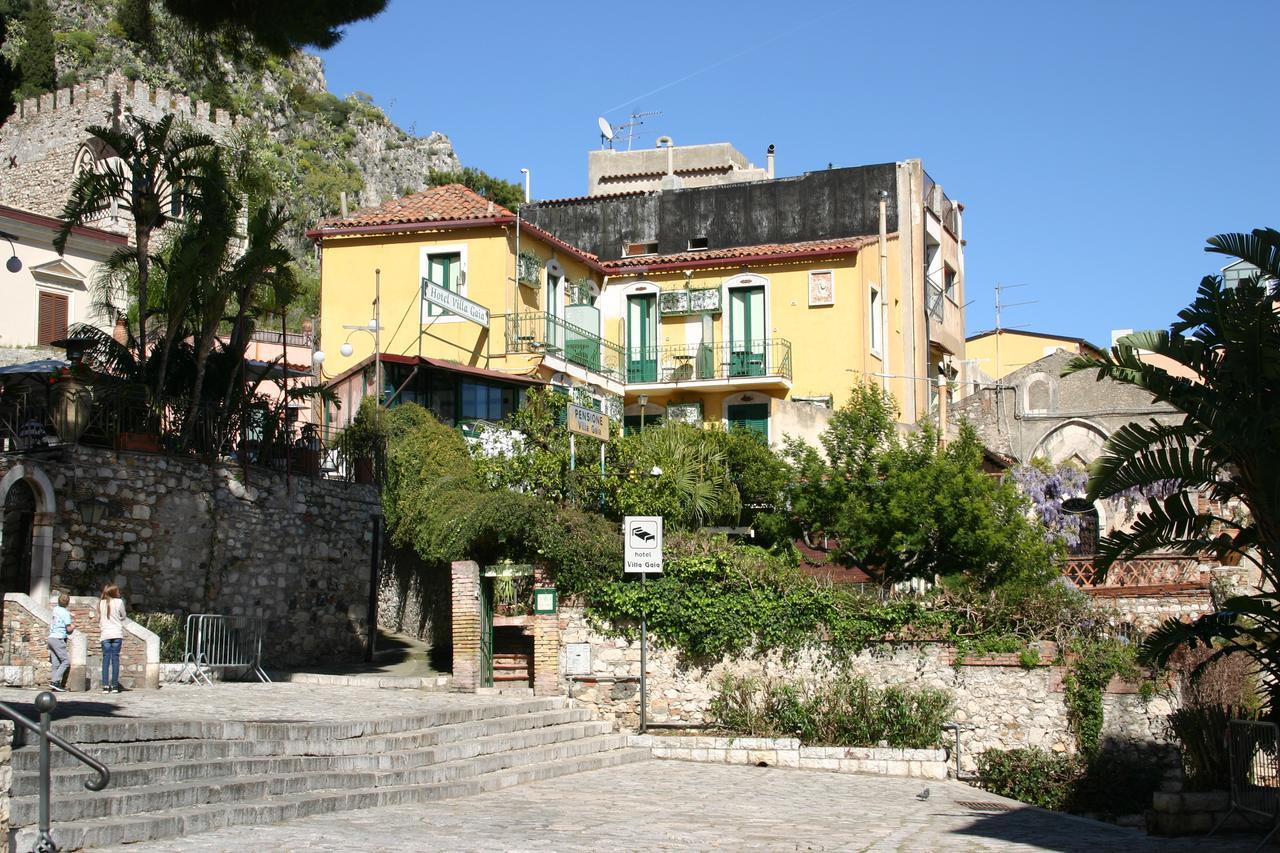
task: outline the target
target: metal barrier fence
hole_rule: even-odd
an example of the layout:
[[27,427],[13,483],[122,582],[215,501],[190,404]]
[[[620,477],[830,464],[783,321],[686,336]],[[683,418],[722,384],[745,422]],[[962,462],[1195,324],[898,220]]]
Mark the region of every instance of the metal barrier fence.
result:
[[1251,813],[1270,819],[1271,827],[1256,850],[1261,850],[1280,826],[1280,731],[1275,723],[1243,720],[1231,720],[1227,731],[1230,778],[1230,810],[1210,834],[1217,831],[1236,811]]
[[242,669],[245,674],[254,674],[262,683],[271,681],[262,667],[262,645],[265,623],[263,619],[256,617],[209,614],[189,614],[186,624],[183,669],[179,676],[179,681],[185,680],[189,673],[192,682],[212,685],[210,671],[216,669]]

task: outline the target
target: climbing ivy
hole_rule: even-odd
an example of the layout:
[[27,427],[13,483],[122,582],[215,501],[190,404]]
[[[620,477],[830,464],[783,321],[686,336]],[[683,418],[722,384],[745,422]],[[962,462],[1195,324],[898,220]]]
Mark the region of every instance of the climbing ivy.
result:
[[1118,675],[1127,680],[1134,681],[1141,679],[1143,673],[1137,662],[1135,646],[1112,638],[1090,638],[1077,640],[1068,649],[1069,672],[1064,679],[1065,701],[1071,726],[1080,752],[1086,756],[1092,756],[1097,752],[1104,719],[1102,696],[1106,686],[1114,676]]

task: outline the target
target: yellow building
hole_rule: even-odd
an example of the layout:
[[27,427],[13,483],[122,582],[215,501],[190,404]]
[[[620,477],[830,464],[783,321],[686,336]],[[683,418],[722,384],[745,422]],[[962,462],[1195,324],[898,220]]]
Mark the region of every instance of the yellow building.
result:
[[969,337],[966,342],[966,359],[983,375],[992,379],[999,379],[1024,366],[1060,350],[1072,353],[1096,356],[1102,355],[1100,349],[1083,338],[1063,336],[1021,330],[1001,329],[979,333]]
[[[496,419],[518,403],[518,394],[471,388],[476,382],[500,388],[503,376],[560,385],[630,426],[664,420],[748,426],[777,444],[787,433],[812,439],[858,380],[881,383],[897,397],[905,423],[929,416],[936,404],[937,377],[952,375],[964,355],[963,262],[959,207],[946,198],[915,161],[812,173],[796,178],[540,202],[523,206],[519,216],[458,185],[438,187],[321,224],[309,233],[321,245],[321,340],[326,374],[372,387],[372,336],[367,333],[376,293],[380,302],[380,347],[392,369],[384,371],[383,400],[419,399],[453,422]],[[425,389],[417,356],[467,365],[466,389]],[[423,299],[423,279],[469,301],[451,312]],[[899,210],[912,212],[911,227],[898,228]],[[744,226],[763,208],[772,221]]]

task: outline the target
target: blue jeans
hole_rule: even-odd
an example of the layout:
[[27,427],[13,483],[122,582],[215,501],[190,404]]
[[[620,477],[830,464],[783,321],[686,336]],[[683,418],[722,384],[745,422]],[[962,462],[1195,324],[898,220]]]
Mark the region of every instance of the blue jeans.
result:
[[120,653],[122,644],[122,639],[101,640],[102,656],[102,688],[113,688],[119,686]]

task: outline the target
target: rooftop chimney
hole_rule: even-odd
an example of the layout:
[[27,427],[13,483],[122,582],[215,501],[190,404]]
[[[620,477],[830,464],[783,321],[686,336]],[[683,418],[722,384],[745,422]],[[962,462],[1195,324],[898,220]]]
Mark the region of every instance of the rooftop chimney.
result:
[[775,148],[774,144],[769,144],[767,151],[767,177],[772,180],[775,176]]

